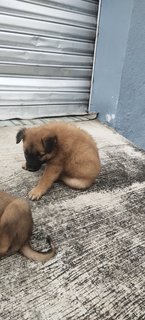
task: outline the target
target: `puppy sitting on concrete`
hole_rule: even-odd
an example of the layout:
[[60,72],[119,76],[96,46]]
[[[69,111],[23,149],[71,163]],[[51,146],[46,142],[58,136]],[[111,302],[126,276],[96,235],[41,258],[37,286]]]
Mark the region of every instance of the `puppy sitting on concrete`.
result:
[[38,252],[32,249],[29,243],[30,238],[32,233],[33,222],[30,207],[26,201],[20,198],[16,198],[5,192],[0,192],[0,257],[17,252],[18,251],[28,258],[36,261],[45,262],[52,258],[55,254],[55,249],[52,242],[50,238],[47,239],[51,248],[48,252],[44,253],[42,252]]
[[16,140],[16,144],[23,140],[23,148],[26,161],[25,169],[31,171],[38,171],[44,162],[46,165],[44,173],[39,182],[38,185],[29,192],[29,198],[33,200],[37,200],[41,198],[58,178],[62,180],[67,186],[78,189],[84,189],[90,187],[94,182],[100,171],[100,163],[99,156],[96,144],[92,137],[86,132],[72,125],[61,122],[56,122],[45,125],[39,126],[40,127],[24,128],[17,133]]

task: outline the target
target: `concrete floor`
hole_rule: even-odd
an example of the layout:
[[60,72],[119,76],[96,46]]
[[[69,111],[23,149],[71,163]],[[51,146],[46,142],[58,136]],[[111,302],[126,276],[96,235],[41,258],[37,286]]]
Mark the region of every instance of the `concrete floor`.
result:
[[[91,133],[96,141],[99,149],[102,165],[102,171],[96,182],[96,184],[86,191],[74,191],[58,182],[39,202],[31,202],[34,221],[34,228],[32,243],[38,249],[46,247],[45,240],[47,233],[53,237],[57,250],[57,256],[48,263],[42,264],[29,261],[18,254],[0,260],[0,319],[6,320],[10,319],[71,320],[138,320],[145,319],[145,210],[145,153],[134,146],[114,131],[95,120],[89,121],[77,121],[77,125]],[[1,180],[0,189],[26,198],[29,191],[34,185],[38,179],[40,172],[33,173],[22,170],[21,166],[23,162],[22,144],[16,145],[15,136],[20,126],[0,127],[0,176]]]

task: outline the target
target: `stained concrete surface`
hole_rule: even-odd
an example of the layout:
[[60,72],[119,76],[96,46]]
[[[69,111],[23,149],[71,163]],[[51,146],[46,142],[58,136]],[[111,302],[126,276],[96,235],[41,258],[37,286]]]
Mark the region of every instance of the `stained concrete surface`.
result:
[[[43,264],[30,261],[18,254],[0,260],[0,319],[7,320],[11,319],[70,320],[122,320],[145,319],[145,208],[145,153],[134,146],[114,131],[94,120],[80,122],[76,124],[91,133],[98,145],[102,164],[102,171],[96,182],[90,189],[83,191],[73,190],[57,182],[49,192],[38,202],[31,202],[34,221],[34,230],[32,238],[32,245],[38,249],[46,249],[46,235],[50,234],[54,240],[57,250],[57,256],[47,263]],[[16,195],[27,197],[28,192],[36,183],[41,173],[39,172],[33,173],[22,170],[21,166],[23,162],[22,144],[16,145],[15,136],[19,128],[14,126],[0,128],[0,189],[8,191]]]

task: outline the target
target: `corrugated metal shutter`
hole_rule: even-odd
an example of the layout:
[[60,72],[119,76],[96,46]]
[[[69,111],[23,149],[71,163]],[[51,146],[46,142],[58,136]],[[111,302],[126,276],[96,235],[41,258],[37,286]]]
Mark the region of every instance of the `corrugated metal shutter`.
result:
[[98,5],[98,1],[92,0],[27,0],[23,1],[9,0],[0,0],[0,119],[21,118],[28,118],[59,115],[74,114],[82,114],[87,112],[90,89],[90,84],[92,69]]

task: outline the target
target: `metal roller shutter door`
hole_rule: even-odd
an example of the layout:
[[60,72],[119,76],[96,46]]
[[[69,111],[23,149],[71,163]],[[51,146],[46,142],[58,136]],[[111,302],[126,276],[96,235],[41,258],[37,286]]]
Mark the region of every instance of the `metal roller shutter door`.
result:
[[77,114],[82,114],[86,113],[88,109],[93,59],[94,45],[96,32],[98,1],[92,0],[29,0],[22,1],[11,0],[1,0],[0,3],[0,119],[23,118],[27,119],[36,117]]

